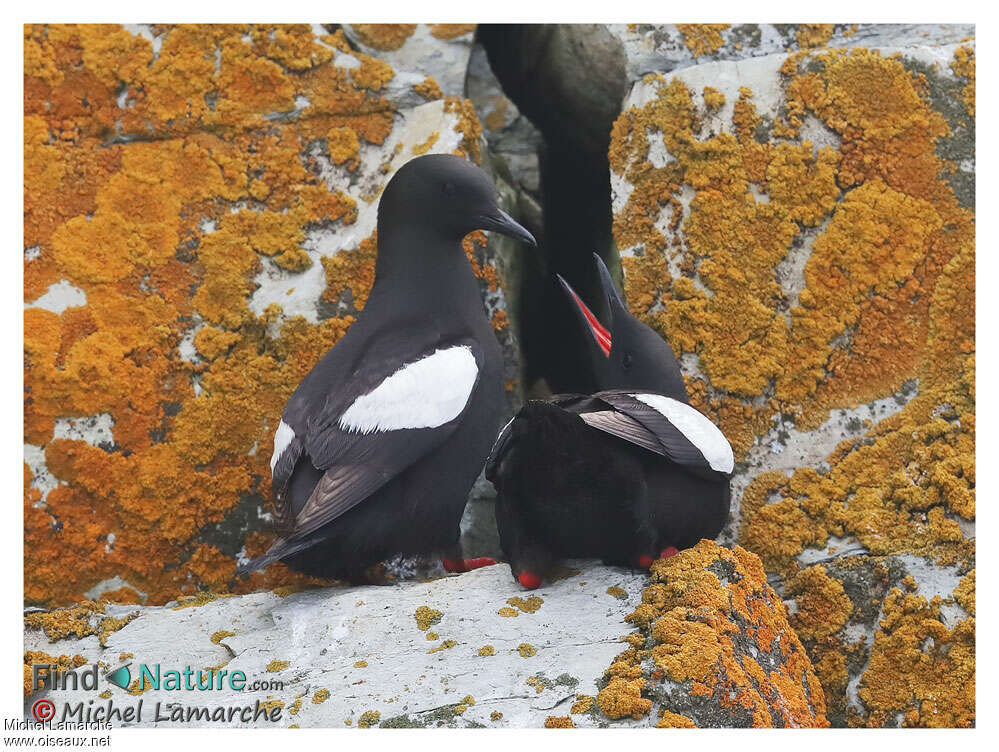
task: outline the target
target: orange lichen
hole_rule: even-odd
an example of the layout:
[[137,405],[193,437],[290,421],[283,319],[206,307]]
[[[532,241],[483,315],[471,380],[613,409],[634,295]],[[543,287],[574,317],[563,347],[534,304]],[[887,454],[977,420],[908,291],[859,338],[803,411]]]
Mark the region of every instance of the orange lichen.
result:
[[616,586],[611,586],[606,589],[606,594],[610,595],[616,599],[623,600],[627,598],[627,593],[622,587]]
[[428,654],[438,653],[452,648],[457,645],[457,640],[444,640],[441,644],[427,651]]
[[477,653],[480,657],[489,657],[495,655],[495,651],[494,646],[490,645],[485,645],[478,650]]
[[657,728],[697,728],[696,724],[687,716],[664,710],[660,715],[656,725]]
[[311,700],[313,704],[321,704],[328,699],[330,695],[330,690],[323,688],[316,691],[313,696]]
[[631,717],[637,720],[648,714],[652,707],[652,702],[640,695],[646,683],[644,679],[629,680],[619,677],[613,677],[607,685],[598,693],[596,701],[599,708],[608,718],[615,719],[627,717]]
[[575,725],[569,716],[549,716],[545,718],[544,727],[549,729],[556,728],[575,728]]
[[430,626],[439,623],[443,615],[441,611],[429,607],[425,605],[420,605],[414,613],[414,618],[419,629],[423,631],[428,630]]
[[330,130],[327,136],[328,149],[331,161],[337,165],[352,161],[352,166],[356,166],[356,158],[360,147],[360,143],[357,135],[350,127],[337,127]]
[[870,662],[861,677],[859,695],[869,711],[867,720],[855,717],[849,720],[856,725],[882,726],[898,712],[905,713],[903,725],[919,727],[970,727],[975,723],[975,618],[967,618],[950,629],[941,622],[939,596],[928,602],[923,596],[906,593],[895,587],[884,601],[879,630],[875,633]]
[[976,602],[975,598],[976,588],[976,570],[972,569],[960,582],[958,586],[954,591],[954,598],[965,611],[972,616],[976,616]]
[[275,673],[283,671],[289,667],[291,663],[288,661],[275,659],[270,661],[265,668],[266,672]]
[[42,651],[25,651],[23,655],[24,675],[23,694],[27,696],[35,692],[37,688],[32,685],[34,678],[34,665],[46,666],[46,669],[39,669],[38,673],[39,679],[48,676],[51,666],[57,666],[59,670],[70,670],[85,665],[88,660],[79,654],[72,656],[64,655],[54,656]]
[[502,607],[496,612],[502,617],[507,617],[505,618],[515,617],[519,616],[519,610],[509,607]]
[[842,585],[837,579],[828,576],[824,567],[817,565],[802,571],[785,584],[785,597],[794,598],[798,610],[789,616],[789,621],[801,640],[820,639],[839,631],[847,621],[853,609],[853,603],[846,594]]
[[365,45],[382,50],[390,51],[400,49],[416,30],[418,24],[352,24],[351,29]]
[[476,28],[476,24],[433,24],[430,29],[430,34],[435,37],[441,39],[453,39],[474,32]]
[[962,98],[969,115],[975,117],[975,101],[976,79],[975,57],[974,48],[967,46],[962,46],[955,51],[951,67],[954,74],[965,78],[968,82],[962,91]]
[[723,93],[714,87],[706,86],[703,89],[702,94],[705,105],[710,109],[717,110],[724,106],[726,99]]
[[595,698],[589,695],[583,694],[577,694],[575,701],[571,707],[570,712],[572,714],[580,714],[587,713],[593,706]]
[[380,712],[369,710],[362,713],[358,721],[358,728],[368,728],[377,724],[380,718]]
[[825,46],[832,37],[834,30],[834,24],[800,24],[796,33],[796,41],[801,49],[805,49]]
[[720,33],[729,28],[731,24],[676,24],[682,35],[686,46],[691,52],[696,57],[714,52],[724,44],[724,40]]
[[437,81],[431,76],[427,76],[423,81],[413,85],[413,90],[418,94],[427,100],[431,101],[443,98],[443,93]]
[[522,658],[528,658],[532,657],[536,654],[536,650],[531,644],[527,643],[522,643],[517,647],[517,651]]
[[[610,717],[648,713],[653,704],[641,695],[649,681],[689,682],[694,695],[712,700],[721,711],[736,714],[748,713],[754,726],[828,726],[821,687],[800,641],[788,623],[781,600],[769,585],[759,558],[737,546],[730,551],[704,539],[694,547],[668,559],[657,560],[651,567],[651,583],[643,592],[643,603],[627,618],[653,640],[651,652],[634,646],[622,653],[607,671],[610,681],[597,699],[602,711]],[[657,670],[647,677],[642,660],[650,655]]]
[[509,605],[516,608],[522,612],[527,613],[536,613],[544,602],[541,597],[532,595],[525,599],[519,596],[512,597],[506,601]]

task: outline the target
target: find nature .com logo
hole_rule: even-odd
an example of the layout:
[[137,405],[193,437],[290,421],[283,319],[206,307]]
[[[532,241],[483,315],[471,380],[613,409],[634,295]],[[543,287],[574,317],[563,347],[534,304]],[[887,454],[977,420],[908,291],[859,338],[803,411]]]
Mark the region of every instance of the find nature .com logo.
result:
[[[106,682],[132,694],[139,694],[147,690],[202,692],[227,690],[233,692],[271,691],[284,689],[284,683],[279,680],[257,680],[250,682],[242,670],[209,669],[201,670],[186,666],[182,669],[163,668],[160,664],[139,664],[137,671],[138,678],[133,686],[131,662],[103,675]],[[59,710],[55,702],[47,697],[36,700],[31,707],[32,718],[42,725],[108,723],[137,724],[150,719],[142,714],[148,710],[140,696],[133,704],[119,705],[110,697],[105,704],[94,700],[62,703],[60,718],[56,721]],[[155,702],[151,722],[198,722],[251,723],[280,721],[282,708],[278,705],[262,704],[258,698],[253,705],[217,706],[188,705],[176,702]],[[35,664],[32,670],[32,682],[36,690],[46,688],[54,692],[73,690],[96,691],[100,685],[98,666],[94,664],[83,671],[61,669],[55,665]]]

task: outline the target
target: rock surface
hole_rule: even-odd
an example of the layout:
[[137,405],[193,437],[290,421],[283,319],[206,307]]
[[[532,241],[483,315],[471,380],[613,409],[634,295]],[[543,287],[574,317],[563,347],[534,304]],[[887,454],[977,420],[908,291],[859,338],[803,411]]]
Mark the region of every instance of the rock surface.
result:
[[[101,680],[102,699],[122,709],[143,700],[143,725],[183,725],[154,719],[157,702],[164,718],[169,704],[215,708],[266,702],[283,710],[277,726],[496,727],[587,726],[677,724],[681,715],[697,725],[824,725],[820,689],[779,599],[766,583],[759,560],[738,548],[732,553],[706,541],[656,568],[652,587],[646,574],[572,561],[563,578],[529,594],[514,583],[506,566],[493,566],[463,575],[383,587],[322,588],[281,596],[272,592],[187,601],[162,607],[105,606],[102,613],[66,611],[29,615],[24,648],[34,656],[56,652],[110,671],[129,663],[133,687],[128,692]],[[140,665],[159,665],[164,682],[168,670],[244,671],[248,682],[278,680],[283,686],[256,691],[177,692],[140,683]],[[31,695],[30,702],[45,696],[62,708],[93,700],[93,692],[50,689]],[[632,664],[646,640],[627,637],[628,621],[642,625],[650,636],[651,657]],[[655,701],[656,713],[637,712]]]

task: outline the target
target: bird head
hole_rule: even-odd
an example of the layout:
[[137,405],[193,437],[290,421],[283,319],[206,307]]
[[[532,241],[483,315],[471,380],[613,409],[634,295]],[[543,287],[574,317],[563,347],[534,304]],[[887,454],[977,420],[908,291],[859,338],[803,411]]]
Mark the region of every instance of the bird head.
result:
[[582,330],[589,360],[598,390],[619,389],[641,389],[657,392],[687,403],[688,399],[679,364],[669,344],[658,334],[631,314],[615,288],[609,272],[600,257],[594,254],[602,288],[610,315],[609,327],[604,326],[566,280],[559,275],[559,280],[570,301]]
[[457,242],[474,230],[486,230],[500,233],[535,246],[534,236],[500,208],[493,182],[483,170],[464,158],[445,154],[418,156],[405,164],[392,176],[381,197],[378,210],[379,236],[383,236],[383,227],[391,222],[398,227],[417,227],[439,235],[444,240]]

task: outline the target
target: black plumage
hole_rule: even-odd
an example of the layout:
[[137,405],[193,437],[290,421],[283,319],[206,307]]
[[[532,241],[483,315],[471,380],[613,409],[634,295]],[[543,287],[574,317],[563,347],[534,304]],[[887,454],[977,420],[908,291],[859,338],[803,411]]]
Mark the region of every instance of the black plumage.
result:
[[602,390],[592,395],[558,395],[547,401],[529,401],[500,433],[487,462],[486,476],[497,488],[496,516],[502,545],[513,575],[526,587],[534,588],[559,558],[598,557],[611,564],[648,566],[657,555],[670,555],[702,539],[718,536],[729,514],[732,450],[720,431],[689,404],[680,367],[668,343],[626,311],[600,258],[595,256],[612,319],[610,330],[604,327],[566,281],[560,280],[580,322],[592,371]]
[[533,237],[499,208],[493,184],[482,170],[458,156],[434,155],[413,159],[397,171],[382,193],[378,210],[378,251],[375,280],[365,308],[343,338],[309,372],[287,402],[275,439],[272,474],[277,541],[266,554],[239,569],[245,573],[279,560],[295,570],[319,577],[358,579],[366,568],[397,554],[443,553],[448,569],[460,571],[492,560],[462,560],[458,528],[469,490],[481,468],[503,412],[503,357],[484,309],[477,282],[460,242],[474,229],[494,230],[533,244]]

